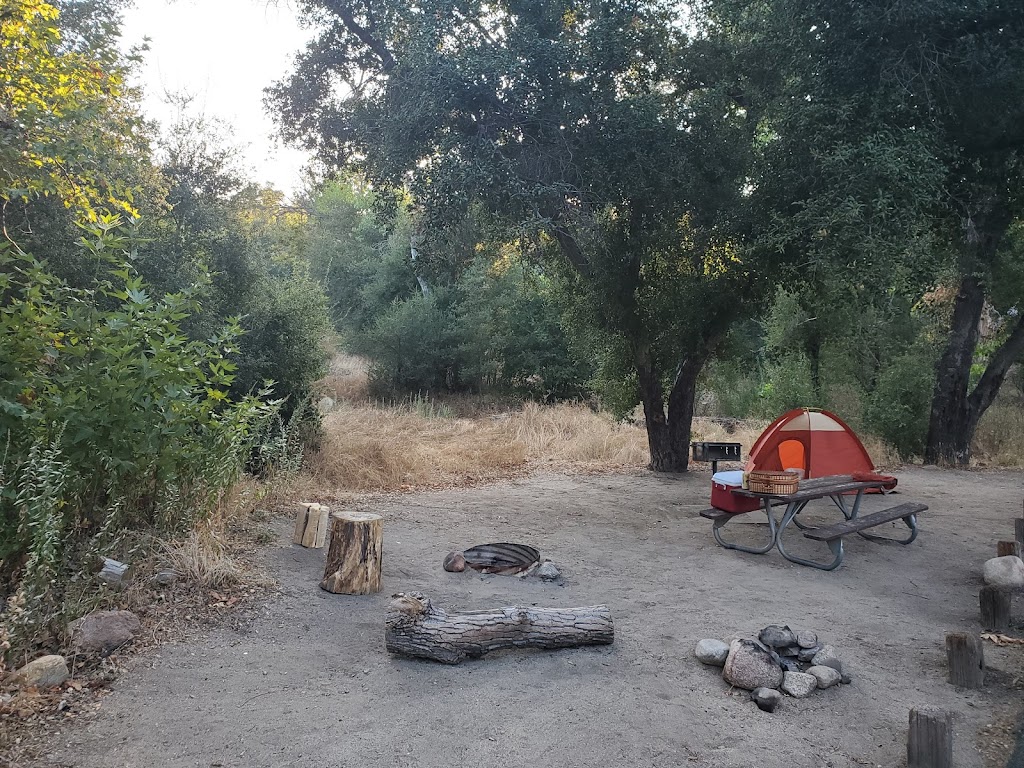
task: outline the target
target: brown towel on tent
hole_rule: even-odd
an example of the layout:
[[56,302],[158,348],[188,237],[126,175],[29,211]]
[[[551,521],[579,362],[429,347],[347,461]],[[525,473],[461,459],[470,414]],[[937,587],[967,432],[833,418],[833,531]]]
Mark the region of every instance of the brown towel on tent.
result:
[[883,489],[887,491],[893,490],[898,483],[898,479],[892,476],[879,474],[872,472],[853,472],[852,479],[856,482],[884,482]]

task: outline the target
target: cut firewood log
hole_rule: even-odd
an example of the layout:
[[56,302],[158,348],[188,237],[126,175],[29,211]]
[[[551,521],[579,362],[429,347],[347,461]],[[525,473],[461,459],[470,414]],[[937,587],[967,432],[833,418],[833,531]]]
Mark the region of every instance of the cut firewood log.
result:
[[432,605],[429,599],[419,592],[397,594],[389,605],[386,621],[385,643],[387,651],[393,654],[429,659],[449,664],[458,664],[466,658],[478,658],[494,650],[512,647],[555,649],[612,643],[614,639],[613,621],[608,606],[600,605],[562,609],[513,606],[484,611],[449,613]]
[[314,503],[300,503],[296,518],[295,529],[293,535],[293,542],[308,548],[320,548],[324,546],[329,526],[330,508],[325,505]]
[[360,595],[380,592],[383,538],[383,522],[379,515],[349,511],[331,513],[330,543],[324,575],[319,587],[333,593]]
[[319,511],[314,544],[314,548],[321,548],[325,545],[330,526],[330,518],[331,512],[330,508],[324,505],[319,505]]

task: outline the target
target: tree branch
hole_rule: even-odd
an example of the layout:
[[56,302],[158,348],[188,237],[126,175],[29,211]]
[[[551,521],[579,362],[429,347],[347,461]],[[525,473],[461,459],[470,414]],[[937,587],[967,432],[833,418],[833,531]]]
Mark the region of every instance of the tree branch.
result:
[[348,31],[354,35],[380,59],[383,71],[387,73],[394,69],[396,62],[383,40],[379,39],[368,29],[356,21],[352,10],[346,2],[333,2],[329,4],[341,20]]
[[1017,323],[1010,335],[990,360],[978,383],[968,399],[969,405],[972,415],[979,416],[992,404],[1011,366],[1024,355],[1024,313],[1018,317]]

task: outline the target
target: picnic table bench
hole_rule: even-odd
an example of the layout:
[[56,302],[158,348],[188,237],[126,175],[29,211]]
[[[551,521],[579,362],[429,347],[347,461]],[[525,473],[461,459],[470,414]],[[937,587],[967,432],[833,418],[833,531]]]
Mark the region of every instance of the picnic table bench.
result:
[[[733,493],[760,499],[769,524],[769,542],[762,547],[750,547],[727,541],[721,531],[729,521],[749,513],[733,513],[714,508],[703,510],[699,515],[713,521],[713,534],[717,543],[725,548],[756,554],[765,554],[775,547],[788,561],[824,570],[833,570],[841,564],[844,556],[843,537],[855,533],[867,539],[877,541],[893,541],[907,546],[917,538],[917,514],[928,509],[926,505],[916,502],[907,502],[860,517],[858,512],[865,491],[881,489],[887,482],[883,480],[856,481],[852,476],[831,476],[803,481],[796,492],[789,494],[762,494],[744,490]],[[832,561],[816,561],[798,557],[787,552],[783,542],[783,534],[791,522],[802,530],[806,538],[827,543],[833,556]],[[798,520],[798,516],[812,500],[828,498],[839,508],[845,518],[844,522],[822,527],[809,527]],[[896,539],[865,532],[869,529],[895,520],[902,520],[911,531],[906,539]],[[786,506],[780,522],[776,524],[772,506]],[[852,506],[847,503],[847,494],[855,494]]]

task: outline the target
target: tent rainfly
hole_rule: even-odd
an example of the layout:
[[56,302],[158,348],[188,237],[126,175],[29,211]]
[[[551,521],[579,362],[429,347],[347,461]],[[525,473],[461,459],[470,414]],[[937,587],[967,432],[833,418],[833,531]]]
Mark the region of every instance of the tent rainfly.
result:
[[873,462],[859,439],[848,425],[832,413],[818,409],[800,408],[787,412],[774,421],[761,435],[752,447],[745,471],[799,469],[808,478],[873,471]]

